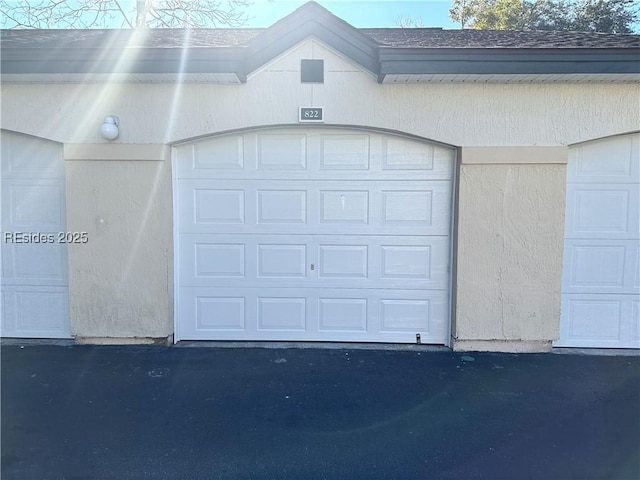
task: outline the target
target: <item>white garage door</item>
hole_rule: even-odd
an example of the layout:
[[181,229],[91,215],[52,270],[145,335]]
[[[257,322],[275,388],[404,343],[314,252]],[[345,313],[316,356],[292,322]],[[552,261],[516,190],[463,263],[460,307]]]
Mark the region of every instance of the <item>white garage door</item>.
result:
[[68,307],[67,260],[66,245],[59,242],[58,233],[65,231],[65,191],[64,166],[61,145],[32,137],[3,131],[1,138],[2,152],[1,165],[2,233],[1,256],[2,260],[1,307],[2,314],[1,331],[3,337],[42,338],[69,338]]
[[568,165],[567,208],[564,251],[561,333],[557,346],[630,348],[640,348],[640,248],[639,219],[640,135],[628,135],[585,144],[572,151]]
[[449,328],[450,240],[454,150],[394,136],[353,130],[293,129],[264,131],[219,137],[179,146],[174,149],[176,188],[176,334],[178,339],[362,341],[375,342],[416,342],[416,334],[423,343],[445,343]]

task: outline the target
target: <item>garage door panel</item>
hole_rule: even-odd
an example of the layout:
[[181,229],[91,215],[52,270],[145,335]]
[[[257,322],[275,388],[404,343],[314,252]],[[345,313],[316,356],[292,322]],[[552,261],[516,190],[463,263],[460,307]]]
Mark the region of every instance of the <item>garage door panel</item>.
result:
[[213,244],[199,243],[194,244],[194,253],[195,277],[224,278],[225,279],[237,277],[245,278],[245,244],[223,244],[217,243]]
[[640,348],[639,325],[640,321],[637,297],[629,295],[597,295],[570,294],[562,296],[561,341],[559,346],[573,347],[632,348]]
[[[264,290],[257,300],[257,331],[266,330],[296,331],[305,332],[307,329],[307,301],[305,297],[292,297],[268,296],[270,291]],[[275,291],[272,293],[281,293]]]
[[637,209],[640,202],[639,189],[638,185],[624,184],[606,184],[594,186],[575,184],[568,184],[567,189],[567,199],[566,238],[596,238],[629,239],[638,238],[640,234],[640,223],[637,213]]
[[320,135],[320,157],[319,168],[326,171],[339,170],[369,170],[370,166],[369,139],[369,135]]
[[611,340],[618,341],[620,334],[620,322],[622,318],[622,303],[620,299],[612,297],[598,299],[579,297],[567,297],[567,306],[569,319],[568,326],[568,334],[569,338],[575,341],[582,340],[594,340],[599,339],[603,341]]
[[451,149],[418,141],[363,132],[347,133],[343,130],[323,129],[322,132],[301,134],[296,132],[268,134],[258,133],[224,136],[176,147],[177,164],[176,173],[178,179],[197,178],[226,179],[259,179],[263,180],[292,179],[315,179],[338,180],[352,178],[358,171],[371,180],[407,179],[407,170],[411,170],[411,178],[429,180],[449,180],[454,176]]
[[381,192],[382,194],[382,222],[387,225],[392,224],[431,226],[433,222],[433,191],[391,190],[385,190]]
[[326,234],[329,228],[332,233],[361,234],[448,235],[450,230],[451,200],[451,183],[438,181],[430,182],[316,182],[298,181],[285,183],[273,181],[274,187],[287,185],[287,189],[265,188],[265,183],[257,181],[215,180],[183,180],[178,186],[179,227],[181,232],[189,233],[314,234]]
[[257,217],[255,223],[260,224],[307,224],[307,190],[256,190],[257,202]]
[[4,243],[2,251],[2,284],[21,285],[40,285],[63,286],[67,285],[67,261],[65,244],[57,243],[57,234],[51,234],[56,241],[52,243]]
[[640,139],[636,136],[628,136],[624,138],[613,138],[592,143],[582,148],[574,149],[571,154],[571,158],[568,167],[569,182],[606,184],[611,183],[637,183],[640,176],[640,155],[639,151]]
[[563,268],[565,275],[564,293],[617,293],[638,294],[638,262],[639,249],[637,240],[570,240],[565,240],[565,251]]
[[194,188],[191,192],[189,205],[185,205],[186,209],[190,214],[193,223],[197,225],[218,224],[224,225],[233,224],[245,224],[245,191],[240,189],[235,190],[222,188]]
[[446,334],[448,318],[447,294],[433,292],[422,297],[408,295],[407,292],[398,292],[394,295],[383,294],[377,305],[380,319],[380,331],[389,334],[405,331],[420,333],[422,342],[428,342],[437,337],[443,338]]
[[258,145],[257,164],[257,170],[306,170],[306,135],[302,134],[259,134],[257,138]]
[[68,296],[67,287],[16,285],[3,285],[2,291],[3,299],[2,336],[26,338],[69,338],[68,315]]
[[64,164],[62,160],[59,145],[53,142],[27,136],[4,132],[0,134],[2,150],[1,174],[3,179],[10,178],[31,179],[40,180],[45,179],[64,178]]
[[2,179],[2,186],[3,195],[2,216],[3,231],[14,232],[18,231],[27,232],[55,232],[62,231],[65,224],[64,199],[64,181],[57,179],[24,179]]
[[[238,297],[211,296],[210,292],[208,295],[196,295],[194,299],[195,306],[193,314],[195,325],[195,329],[199,331],[244,331],[246,328],[246,313],[245,315],[246,303],[245,298]],[[187,309],[187,315],[192,313]]]
[[324,237],[299,235],[295,236],[272,235],[246,236],[240,243],[238,235],[215,235],[185,234],[180,236],[180,258],[185,260],[180,270],[180,284],[184,286],[204,285],[214,287],[237,286],[256,287],[260,285],[278,287],[330,288],[339,286],[346,288],[393,288],[447,290],[449,275],[448,257],[449,251],[448,237],[354,236],[340,236]]
[[257,244],[257,268],[256,277],[264,279],[279,279],[284,277],[295,279],[306,278],[307,262],[307,244]]
[[243,138],[230,136],[213,140],[205,141],[194,144],[187,154],[191,154],[186,165],[191,165],[194,170],[214,170],[214,175],[221,170],[230,170],[232,171],[243,170],[244,166],[244,157]]
[[442,249],[447,247],[441,244],[439,249],[433,245],[410,246],[404,245],[385,245],[381,246],[381,278],[391,279],[404,278],[411,278],[428,280],[440,276],[442,281],[446,281],[447,265],[442,262],[437,263],[439,258],[442,258],[445,253]]
[[243,289],[244,297],[238,297],[238,290],[234,288],[221,288],[185,287],[180,289],[181,308],[180,339],[242,340],[343,341],[416,342],[416,334],[420,334],[422,342],[440,343],[445,335],[448,318],[448,296],[446,292],[402,291],[391,290],[325,289],[321,293],[295,288],[280,288],[276,289],[250,288]]
[[370,215],[369,208],[369,190],[352,191],[344,190],[324,190],[320,192],[320,204],[319,223],[324,224],[351,224],[364,225],[368,223]]
[[368,279],[368,257],[369,245],[343,245],[336,244],[332,245],[318,245],[318,265],[319,263],[318,275],[320,279],[330,279],[334,280],[339,278],[364,279]]
[[382,170],[421,170],[434,171],[435,156],[434,153],[436,147],[429,145],[425,145],[420,143],[399,138],[384,138],[382,144]]
[[336,332],[347,331],[365,333],[367,332],[368,316],[368,302],[366,298],[334,298],[326,297],[318,299],[318,328],[320,332]]

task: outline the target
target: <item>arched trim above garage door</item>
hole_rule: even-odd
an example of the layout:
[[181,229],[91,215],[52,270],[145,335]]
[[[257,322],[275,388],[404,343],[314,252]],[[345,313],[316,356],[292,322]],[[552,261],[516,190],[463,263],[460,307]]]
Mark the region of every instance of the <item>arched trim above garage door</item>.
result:
[[604,138],[572,146],[567,169],[567,186],[560,337],[555,346],[577,347],[640,348],[640,199],[639,195],[640,177],[640,133],[635,133]]
[[275,127],[237,131],[174,145],[175,313],[176,340],[244,340],[414,342],[447,344],[450,333],[451,227],[455,149],[434,142],[356,127]]
[[[444,148],[456,149],[457,146],[441,142],[437,140],[406,132],[386,128],[374,127],[364,125],[330,124],[314,124],[312,128],[317,130],[328,129],[337,129],[353,131],[361,131],[367,133],[377,133],[383,135],[388,135],[426,143]],[[267,124],[226,130],[210,134],[191,137],[172,142],[171,146],[178,146],[187,143],[191,143],[203,140],[213,139],[217,137],[238,134],[244,134],[252,132],[266,132],[271,130],[292,129],[310,129],[308,125],[297,123],[291,124],[285,123],[283,124]]]

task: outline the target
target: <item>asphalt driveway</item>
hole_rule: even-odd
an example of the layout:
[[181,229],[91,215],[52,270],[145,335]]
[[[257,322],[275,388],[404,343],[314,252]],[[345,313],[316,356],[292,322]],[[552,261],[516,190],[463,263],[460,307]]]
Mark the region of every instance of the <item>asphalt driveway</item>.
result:
[[305,349],[55,346],[4,346],[1,351],[2,368],[1,425],[1,479],[279,479],[640,479],[640,358],[544,354],[465,354],[451,352]]

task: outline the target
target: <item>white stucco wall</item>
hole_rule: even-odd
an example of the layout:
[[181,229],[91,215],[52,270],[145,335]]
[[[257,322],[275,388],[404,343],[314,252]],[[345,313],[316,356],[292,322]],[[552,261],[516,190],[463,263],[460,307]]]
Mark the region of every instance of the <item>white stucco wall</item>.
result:
[[[481,342],[498,340],[512,350],[528,341],[531,349],[544,349],[558,333],[565,175],[563,162],[536,147],[555,147],[636,130],[640,119],[640,84],[377,84],[376,78],[316,41],[308,40],[250,76],[245,85],[173,84],[2,84],[1,127],[74,145],[84,152],[67,161],[68,229],[90,232],[91,240],[87,246],[74,246],[68,251],[72,332],[81,337],[168,336],[172,331],[172,230],[170,160],[141,161],[140,146],[155,152],[165,144],[233,129],[297,123],[298,106],[325,106],[326,124],[374,127],[409,133],[460,147],[464,163],[465,148],[475,149],[472,161],[461,166],[457,261],[455,337],[461,347],[499,349]],[[300,58],[324,58],[325,84],[299,84]],[[120,116],[120,138],[110,145],[99,136],[99,127],[106,115]],[[522,146],[524,154],[493,162],[494,151],[480,147]],[[131,143],[136,161],[120,160]]]

